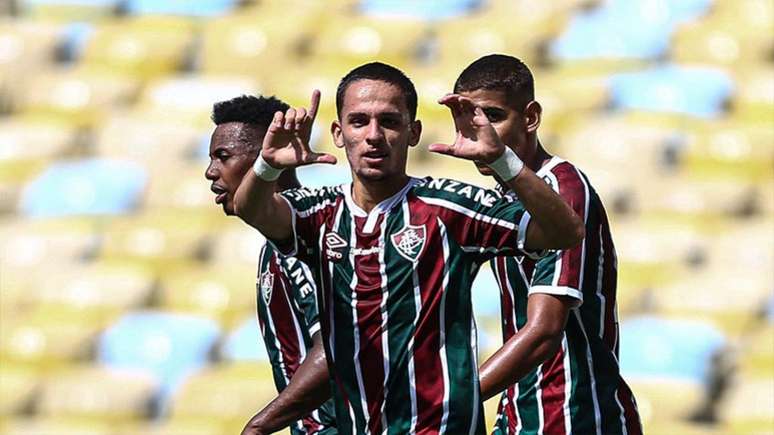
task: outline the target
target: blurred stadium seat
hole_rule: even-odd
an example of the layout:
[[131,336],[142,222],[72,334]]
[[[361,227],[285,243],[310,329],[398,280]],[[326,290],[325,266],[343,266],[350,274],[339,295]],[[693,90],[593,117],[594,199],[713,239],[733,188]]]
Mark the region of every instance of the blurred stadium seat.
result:
[[362,0],[359,5],[359,9],[363,14],[378,17],[388,18],[403,17],[420,18],[426,20],[438,20],[458,17],[474,10],[482,4],[481,0],[451,0],[429,1],[393,0]]
[[257,318],[253,315],[246,319],[227,335],[221,347],[219,354],[223,360],[232,362],[247,361],[261,361],[268,362],[268,356],[263,341]]
[[97,214],[117,214],[129,212],[137,206],[146,181],[143,167],[127,161],[90,159],[86,160],[54,163],[42,174],[28,186],[23,195],[20,208],[25,215],[32,217],[44,217]]
[[175,389],[186,376],[206,365],[220,332],[219,327],[214,321],[204,317],[189,315],[149,311],[140,311],[126,314],[106,330],[99,339],[98,351],[98,361],[110,368],[142,370],[154,377],[161,387],[160,394],[162,400]]
[[61,20],[84,20],[105,18],[115,12],[122,0],[19,0],[20,6],[23,13],[28,14],[36,18],[54,19]]
[[239,0],[198,0],[194,2],[183,0],[166,0],[162,1],[150,0],[126,0],[124,7],[128,13],[138,15],[176,15],[206,17],[222,15],[230,11],[239,4]]
[[0,418],[6,419],[9,415],[28,413],[33,406],[39,389],[40,382],[37,371],[21,365],[13,365],[6,362],[0,362]]

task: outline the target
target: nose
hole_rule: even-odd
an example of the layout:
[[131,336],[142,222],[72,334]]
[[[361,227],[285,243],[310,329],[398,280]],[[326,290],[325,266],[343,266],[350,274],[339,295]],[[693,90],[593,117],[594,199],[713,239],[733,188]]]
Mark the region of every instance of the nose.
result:
[[213,181],[217,180],[218,176],[218,173],[213,161],[211,161],[207,168],[205,172],[205,178],[209,180]]
[[382,142],[384,138],[383,130],[379,124],[378,119],[371,119],[367,130],[366,141],[370,144],[377,144]]

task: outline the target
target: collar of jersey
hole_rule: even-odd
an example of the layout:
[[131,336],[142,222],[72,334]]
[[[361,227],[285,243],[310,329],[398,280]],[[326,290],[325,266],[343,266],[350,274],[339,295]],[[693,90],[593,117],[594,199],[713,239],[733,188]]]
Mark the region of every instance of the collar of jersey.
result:
[[[565,161],[565,160],[557,156],[552,156],[552,158],[536,172],[537,177],[542,177],[548,173],[552,169],[557,165]],[[511,195],[515,194],[509,189],[504,188],[499,182],[496,186],[496,190],[502,194]]]
[[345,201],[353,216],[362,217],[367,217],[363,230],[366,234],[372,233],[380,215],[388,211],[398,202],[402,200],[411,188],[423,182],[424,180],[410,176],[409,180],[402,189],[392,196],[380,202],[372,209],[370,213],[367,213],[355,203],[352,197],[352,183],[350,183],[349,188],[344,188],[343,190]]

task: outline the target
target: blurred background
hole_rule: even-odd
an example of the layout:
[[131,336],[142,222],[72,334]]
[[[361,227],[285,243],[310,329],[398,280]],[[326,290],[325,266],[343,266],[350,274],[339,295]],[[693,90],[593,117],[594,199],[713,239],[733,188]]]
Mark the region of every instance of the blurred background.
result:
[[[450,90],[459,71],[479,56],[495,52],[513,54],[531,65],[545,116],[539,135],[549,151],[575,162],[590,178],[610,212],[619,265],[618,309],[622,335],[621,365],[637,397],[647,434],[723,434],[774,433],[774,243],[774,2],[770,0],[438,0],[239,1],[233,0],[0,0],[0,434],[234,434],[275,392],[255,317],[255,267],[261,237],[236,219],[223,216],[205,179],[212,103],[246,93],[275,94],[294,105],[306,105],[312,88],[323,90],[313,146],[342,157],[329,138],[336,82],[353,66],[376,59],[402,67],[417,85],[424,130],[422,144],[411,152],[411,174],[448,176],[490,186],[468,163],[427,153],[425,145],[454,136],[450,116],[434,100]],[[499,302],[493,276],[484,267],[475,288],[482,358],[500,345]],[[299,173],[303,183],[315,187],[349,180],[347,168],[313,166]],[[493,402],[488,402],[487,427],[493,420]]]

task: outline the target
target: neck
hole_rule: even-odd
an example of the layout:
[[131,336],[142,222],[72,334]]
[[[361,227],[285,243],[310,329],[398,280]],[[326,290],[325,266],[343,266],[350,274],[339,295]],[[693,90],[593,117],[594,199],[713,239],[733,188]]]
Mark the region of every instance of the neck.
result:
[[376,205],[400,191],[409,182],[409,176],[405,173],[388,180],[378,180],[374,181],[358,179],[357,177],[353,177],[352,190],[352,198],[355,203],[366,212],[369,213]]
[[524,162],[526,166],[534,172],[536,172],[546,164],[548,163],[553,156],[545,150],[537,137],[535,137],[536,146],[535,148],[535,152],[528,160]]

